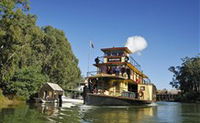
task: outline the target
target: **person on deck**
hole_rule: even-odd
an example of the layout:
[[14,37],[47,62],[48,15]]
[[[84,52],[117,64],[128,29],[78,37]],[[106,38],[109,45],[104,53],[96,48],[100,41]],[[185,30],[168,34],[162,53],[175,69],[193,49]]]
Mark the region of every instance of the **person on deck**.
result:
[[112,70],[111,74],[116,74],[116,70],[115,72],[116,67],[114,66],[112,66]]
[[128,68],[127,67],[126,72],[128,76],[128,79],[130,79],[130,69]]
[[108,74],[111,74],[111,68],[112,67],[108,66],[107,71]]
[[117,76],[119,76],[120,70],[119,66],[118,66],[115,68],[115,72]]
[[125,58],[125,62],[128,62],[129,61],[129,57],[127,55]]
[[96,65],[97,63],[98,65],[100,61],[98,56],[97,58],[95,58]]
[[84,101],[84,105],[85,103],[85,102],[87,99],[87,93],[89,93],[89,89],[87,85],[85,84],[83,88],[83,96],[82,94]]
[[123,67],[122,66],[121,71],[122,76],[124,76],[125,71],[126,71],[125,67]]

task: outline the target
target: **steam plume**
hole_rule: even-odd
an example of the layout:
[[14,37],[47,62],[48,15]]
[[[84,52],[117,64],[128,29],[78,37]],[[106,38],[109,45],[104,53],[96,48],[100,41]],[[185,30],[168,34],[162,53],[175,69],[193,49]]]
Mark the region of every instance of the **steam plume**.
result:
[[140,36],[130,36],[132,37],[128,37],[127,42],[126,41],[125,47],[128,47],[131,52],[134,53],[138,53],[138,55],[142,55],[141,54],[140,52],[146,48],[148,44],[147,43],[147,42],[144,37]]

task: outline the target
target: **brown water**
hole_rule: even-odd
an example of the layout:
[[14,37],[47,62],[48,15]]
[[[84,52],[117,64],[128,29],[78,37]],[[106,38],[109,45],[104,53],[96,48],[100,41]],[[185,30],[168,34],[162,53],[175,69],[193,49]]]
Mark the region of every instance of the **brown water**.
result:
[[80,123],[78,122],[85,123],[183,123],[200,123],[200,104],[188,104],[168,102],[158,102],[155,104],[143,106],[110,106],[112,107],[106,106],[85,106],[87,105],[72,106],[68,104],[63,104],[62,107],[52,104],[44,104],[46,105],[36,104],[22,105],[15,107],[9,107],[0,109],[0,123],[52,123],[56,122],[63,123]]

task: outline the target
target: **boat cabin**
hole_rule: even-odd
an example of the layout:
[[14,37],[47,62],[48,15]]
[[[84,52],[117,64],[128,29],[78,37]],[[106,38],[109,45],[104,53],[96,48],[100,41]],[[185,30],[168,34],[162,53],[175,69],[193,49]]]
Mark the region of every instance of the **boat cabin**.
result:
[[48,83],[50,82],[46,83],[40,88],[39,93],[38,95],[40,99],[46,102],[60,102],[62,101],[62,97],[64,93],[64,91],[59,85],[54,83]]
[[88,86],[90,93],[95,94],[111,96],[116,97],[129,98],[141,100],[155,100],[155,93],[156,95],[155,87],[154,85],[150,83],[150,81],[146,75],[141,71],[141,68],[139,64],[130,56],[131,52],[127,47],[115,47],[111,48],[104,48],[100,50],[104,52],[104,56],[96,58],[94,66],[96,66],[97,70],[95,75],[94,76],[92,72],[87,74],[90,75],[87,79],[88,79]]
[[126,79],[132,79],[134,82],[139,83],[143,83],[144,81],[148,81],[148,77],[140,70],[141,68],[139,64],[130,56],[131,52],[127,47],[116,47],[111,48],[107,48],[101,49],[104,53],[104,56],[102,57],[97,57],[95,60],[95,64],[93,65],[97,67],[97,74],[101,74],[99,73],[114,75],[122,77]]

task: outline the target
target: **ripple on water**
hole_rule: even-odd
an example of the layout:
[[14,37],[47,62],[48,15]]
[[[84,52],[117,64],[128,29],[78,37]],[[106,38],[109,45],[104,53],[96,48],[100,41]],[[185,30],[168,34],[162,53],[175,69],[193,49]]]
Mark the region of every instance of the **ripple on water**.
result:
[[170,102],[156,102],[158,103],[148,105],[138,106],[92,106],[84,105],[64,104],[60,107],[54,104],[48,104],[42,105],[44,104],[31,105],[33,104],[16,107],[8,107],[0,110],[0,122],[5,123],[10,122],[18,123],[16,122],[24,123],[28,122],[32,123],[39,122],[46,122],[75,123],[80,123],[78,122],[87,123],[108,123],[119,122],[123,123],[142,122],[154,123],[159,122],[200,122],[200,104],[186,104]]

